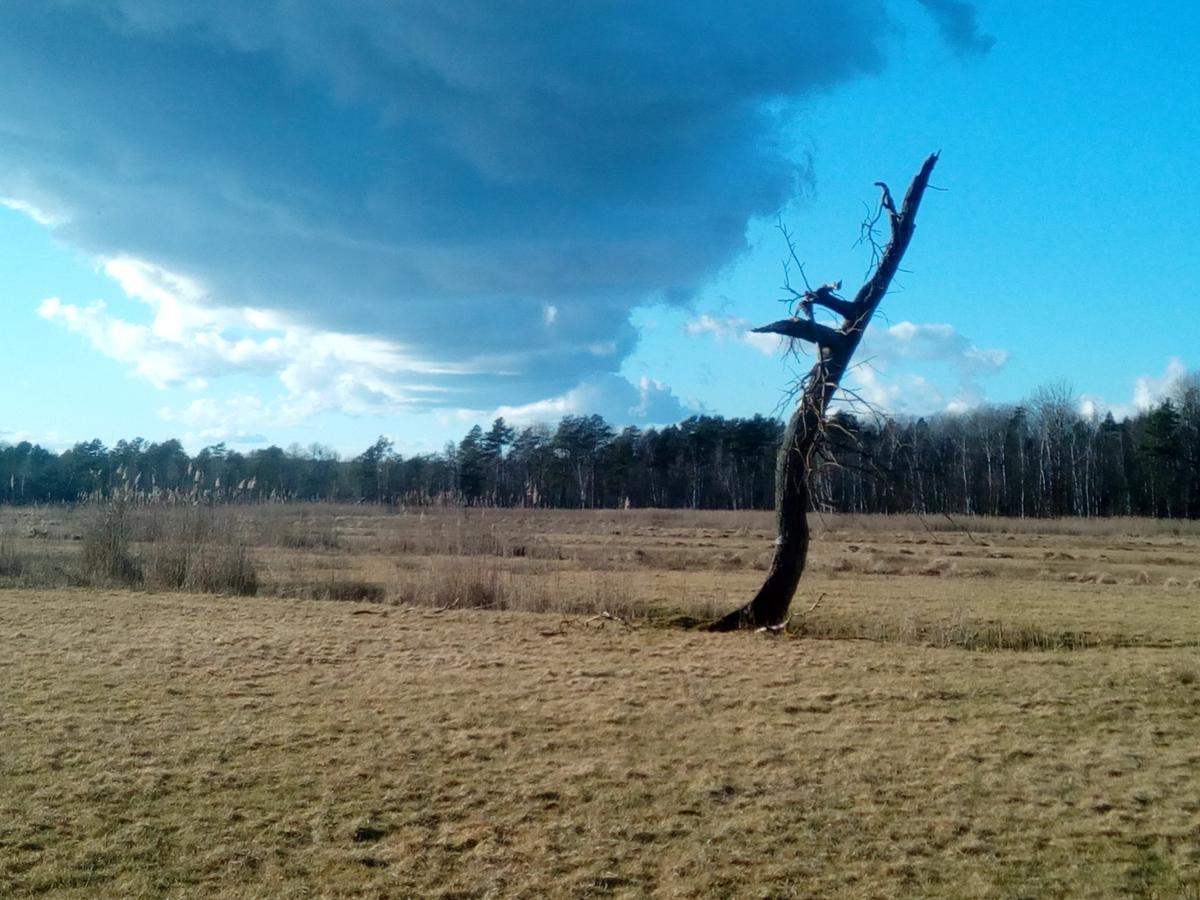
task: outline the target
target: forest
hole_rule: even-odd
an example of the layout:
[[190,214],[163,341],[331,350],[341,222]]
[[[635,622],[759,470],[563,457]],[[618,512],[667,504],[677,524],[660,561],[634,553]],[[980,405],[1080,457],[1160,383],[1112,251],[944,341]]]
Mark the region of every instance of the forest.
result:
[[[784,427],[772,417],[733,418],[699,415],[663,428],[615,428],[599,416],[566,416],[554,427],[539,424],[517,429],[498,418],[487,430],[478,426],[440,452],[403,457],[384,436],[354,458],[344,459],[324,445],[268,447],[243,453],[218,443],[189,456],[178,439],[152,443],[138,438],[107,447],[99,440],[81,442],[58,454],[27,442],[0,445],[0,502],[8,504],[76,503],[122,497],[141,502],[247,502],[317,500],[384,504],[578,508],[767,509],[774,504],[775,458]],[[971,514],[1020,517],[1105,516],[1200,517],[1200,381],[1190,376],[1155,406],[1124,419],[1082,415],[1072,391],[1060,385],[1040,389],[1024,403],[918,418],[886,418],[839,411],[830,418],[825,462],[814,475],[814,505],[823,510],[859,513]]]

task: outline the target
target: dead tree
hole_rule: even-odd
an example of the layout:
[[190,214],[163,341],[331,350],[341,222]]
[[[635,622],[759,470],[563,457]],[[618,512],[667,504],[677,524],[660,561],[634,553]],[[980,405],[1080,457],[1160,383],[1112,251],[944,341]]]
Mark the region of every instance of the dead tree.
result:
[[[806,563],[809,541],[807,517],[809,505],[808,475],[823,439],[827,412],[874,312],[887,292],[914,233],[916,214],[939,154],[929,156],[910,185],[900,208],[896,208],[886,184],[877,183],[881,190],[880,211],[887,213],[891,237],[877,260],[873,272],[851,301],[836,296],[837,283],[804,292],[800,305],[805,317],[792,317],[753,330],[760,333],[773,333],[816,344],[816,362],[801,384],[800,398],[786,429],[777,463],[776,482],[777,535],[773,559],[764,583],[752,600],[709,626],[712,631],[731,631],[743,628],[776,627],[784,622]],[[843,317],[839,328],[819,323],[811,314],[816,305]]]

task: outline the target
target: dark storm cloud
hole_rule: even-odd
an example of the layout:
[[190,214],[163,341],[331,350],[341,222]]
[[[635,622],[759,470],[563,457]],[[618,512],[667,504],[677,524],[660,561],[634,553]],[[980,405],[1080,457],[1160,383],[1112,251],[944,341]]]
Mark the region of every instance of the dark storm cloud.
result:
[[960,0],[918,0],[936,21],[943,36],[960,54],[967,55],[974,54],[981,55],[987,53],[996,42],[993,35],[982,33],[979,29],[977,11],[973,4]]
[[[535,400],[615,369],[636,341],[627,313],[646,298],[681,299],[743,250],[747,220],[776,211],[808,177],[783,140],[789,105],[821,89],[881,68],[891,28],[883,0],[652,3],[470,0],[195,2],[191,0],[52,0],[0,7],[0,193],[62,218],[61,237],[101,257],[130,255],[203,284],[213,305],[274,308],[318,327],[389,338],[417,358],[465,365],[479,374],[449,379],[473,402]],[[956,46],[982,46],[970,6],[950,0],[922,0]]]

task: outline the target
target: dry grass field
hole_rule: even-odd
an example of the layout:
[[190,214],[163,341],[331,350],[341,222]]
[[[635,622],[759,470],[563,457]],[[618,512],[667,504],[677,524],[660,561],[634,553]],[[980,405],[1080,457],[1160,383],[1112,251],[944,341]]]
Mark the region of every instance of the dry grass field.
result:
[[[770,516],[756,513],[431,511],[399,514],[360,508],[276,506],[206,513],[130,511],[129,585],[87,566],[98,511],[0,510],[0,896],[755,897],[1200,897],[1200,526],[1139,520],[1026,522],[814,517],[815,543],[799,611],[787,635],[712,635],[689,627],[744,599],[761,578],[772,540]],[[254,596],[195,593],[164,586],[219,590],[234,545]]]

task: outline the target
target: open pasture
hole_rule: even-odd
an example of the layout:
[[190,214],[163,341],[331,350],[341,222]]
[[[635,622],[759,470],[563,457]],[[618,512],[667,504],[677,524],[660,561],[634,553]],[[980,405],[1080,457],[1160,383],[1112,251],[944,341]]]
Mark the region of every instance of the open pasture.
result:
[[[394,514],[360,507],[235,508],[219,533],[244,545],[258,575],[258,596],[233,597],[97,586],[78,564],[95,511],[3,510],[0,519],[0,896],[233,896],[1198,896],[1200,878],[1200,532],[1194,525],[1140,520],[1020,522],[814,517],[814,549],[797,608],[788,636],[711,635],[688,627],[734,605],[758,584],[771,544],[771,517],[761,513],[440,511]],[[194,512],[133,510],[132,553],[149,574],[161,546],[177,538],[171,518]]]

